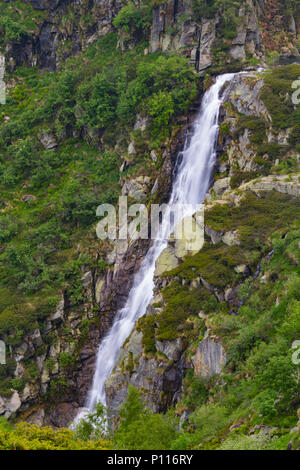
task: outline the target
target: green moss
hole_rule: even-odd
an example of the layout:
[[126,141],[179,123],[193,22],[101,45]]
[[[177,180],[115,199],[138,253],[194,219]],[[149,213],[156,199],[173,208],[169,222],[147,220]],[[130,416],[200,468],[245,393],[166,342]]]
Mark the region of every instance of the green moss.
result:
[[[181,439],[185,446],[180,448],[206,449],[213,448],[247,448],[253,446],[262,449],[285,449],[293,437],[294,448],[299,447],[298,436],[289,434],[289,430],[296,425],[297,417],[299,386],[298,380],[299,368],[291,359],[291,344],[298,338],[299,328],[299,281],[299,245],[300,236],[298,216],[291,212],[294,225],[287,232],[285,238],[275,235],[271,243],[273,250],[272,255],[261,264],[260,278],[246,281],[240,295],[244,300],[237,316],[230,314],[214,315],[215,309],[211,309],[208,319],[212,334],[220,338],[226,350],[227,364],[221,381],[213,379],[208,384],[197,383],[198,378],[189,371],[184,381],[186,390],[177,408],[188,407],[193,413],[186,428],[188,431]],[[217,410],[222,407],[222,415],[227,418],[223,430],[216,434],[214,418],[211,423],[212,411],[211,406]],[[261,435],[260,425],[274,428],[272,433],[263,443],[255,439]],[[207,440],[203,432],[204,428],[210,435]],[[229,432],[229,427],[232,423],[237,427]],[[217,416],[218,424],[223,416]]]
[[261,118],[244,115],[240,115],[237,122],[237,129],[236,134],[239,134],[246,129],[250,130],[251,134],[250,135],[250,142],[255,145],[259,145],[263,143],[266,138],[266,125],[265,121]]
[[182,404],[190,410],[194,410],[202,404],[206,402],[209,394],[208,389],[208,381],[202,378],[203,377],[196,376],[193,369],[189,369],[186,374],[184,378],[183,384],[184,392],[182,400]]
[[[242,200],[239,207],[227,205],[215,205],[213,209],[206,214],[206,224],[219,231],[231,231],[238,230],[241,246],[228,246],[223,243],[216,245],[206,243],[198,254],[188,257],[177,267],[164,276],[170,279],[176,278],[163,291],[165,306],[160,314],[146,317],[143,331],[148,353],[154,353],[155,338],[162,340],[172,340],[180,336],[191,338],[195,337],[194,323],[190,320],[198,314],[200,310],[220,312],[226,313],[228,308],[227,304],[220,304],[210,292],[200,284],[198,288],[191,288],[190,282],[197,279],[202,278],[214,288],[221,289],[238,284],[243,278],[233,270],[237,265],[247,264],[254,272],[261,256],[267,253],[270,248],[270,237],[272,233],[284,229],[300,215],[298,200],[275,192],[262,194],[260,198],[249,191],[246,198]],[[199,326],[197,326],[197,333],[199,336]],[[293,212],[293,219],[289,216]]]
[[293,221],[290,216],[292,212],[295,218],[300,217],[300,211],[298,199],[273,191],[271,192],[262,192],[259,198],[253,192],[248,192],[246,196],[242,200],[239,207],[235,207],[230,205],[220,205],[216,204],[206,215],[206,224],[214,229],[218,231],[231,231],[238,230],[240,235],[241,246],[248,250],[253,249],[261,249],[263,245],[267,242],[269,236],[273,233],[289,226]]
[[[57,72],[39,74],[37,68],[30,69],[19,67],[5,79],[14,83],[14,88],[10,86],[6,104],[1,106],[0,149],[1,198],[4,210],[0,218],[0,240],[3,245],[0,256],[0,334],[10,330],[16,315],[15,331],[9,340],[18,343],[21,332],[28,331],[38,320],[40,327],[53,310],[53,294],[65,291],[72,306],[79,305],[86,300],[81,280],[83,270],[102,272],[104,267],[94,262],[103,248],[95,234],[96,208],[101,203],[115,204],[120,190],[120,167],[122,163],[120,156],[126,153],[136,113],[151,114],[153,118],[148,129],[137,137],[137,155],[122,175],[153,173],[154,166],[149,156],[151,148],[150,141],[164,142],[171,129],[172,120],[186,110],[197,92],[197,78],[185,58],[177,56],[168,57],[162,54],[144,55],[144,44],[122,54],[120,50],[116,50],[117,34],[108,34],[81,54],[80,58],[72,58]],[[50,133],[58,143],[56,149],[45,150],[39,139],[44,132]],[[168,96],[168,103],[156,105],[160,92]],[[31,201],[25,202],[22,197],[27,194],[33,195]],[[16,5],[4,5],[10,10]],[[26,308],[32,304],[32,312]]]
[[[2,334],[12,329],[15,332],[19,332],[18,336],[20,337],[26,330],[33,329],[36,319],[36,313],[34,309],[31,305],[21,304],[11,305],[1,312],[0,317],[0,331]],[[17,335],[12,335],[15,337]],[[12,341],[10,337],[10,342]]]
[[192,280],[201,277],[211,285],[220,288],[224,288],[225,286],[234,284],[238,278],[238,277],[233,268],[238,265],[246,262],[246,258],[244,252],[240,247],[236,246],[229,247],[221,242],[219,245],[211,245],[206,243],[199,253],[190,257],[186,257],[185,261],[167,275],[178,275],[182,278]]
[[298,112],[295,108],[292,102],[292,96],[293,92],[292,85],[295,80],[297,80],[300,74],[300,66],[296,65],[289,65],[280,67],[266,73],[264,80],[265,85],[261,96],[272,118],[273,127],[276,129],[285,129],[291,127],[296,124],[299,120]]
[[234,175],[231,177],[230,181],[230,185],[231,189],[235,189],[242,185],[243,184],[256,178],[260,175],[256,172],[249,172],[235,171]]
[[42,22],[45,17],[45,12],[35,10],[30,3],[17,0],[8,4],[2,2],[0,6],[0,26],[1,36],[0,45],[2,47],[12,41],[19,41],[30,34],[38,32],[38,25]]
[[210,296],[204,288],[190,289],[186,286],[182,286],[178,281],[173,281],[163,291],[163,295],[166,305],[161,313],[157,317],[157,321],[158,327],[155,333],[157,339],[162,341],[166,340],[171,341],[175,339],[179,336],[191,338],[195,338],[199,333],[198,326],[195,327],[191,317],[196,317],[201,309],[201,304]]
[[140,318],[137,324],[137,330],[142,332],[143,334],[143,346],[145,354],[150,354],[154,355],[156,353],[155,336],[156,320],[156,316],[153,314],[151,314]]
[[77,359],[75,355],[73,354],[65,353],[61,353],[59,356],[59,363],[61,367],[66,368],[72,368],[76,362]]
[[[298,123],[297,125],[293,127],[290,133],[289,138],[289,143],[294,147],[299,144],[300,140],[300,124]],[[299,121],[300,119],[300,114],[299,116]]]

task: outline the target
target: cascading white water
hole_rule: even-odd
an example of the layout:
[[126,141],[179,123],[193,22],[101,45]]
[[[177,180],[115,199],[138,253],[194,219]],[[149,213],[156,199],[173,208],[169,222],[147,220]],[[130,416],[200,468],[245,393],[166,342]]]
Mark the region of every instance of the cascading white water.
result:
[[[219,111],[222,100],[221,91],[225,83],[233,78],[235,74],[226,74],[218,77],[215,84],[205,93],[199,114],[194,124],[193,135],[190,142],[182,153],[182,158],[178,167],[168,207],[176,204],[183,208],[187,205],[197,206],[202,203],[209,189],[210,181],[216,158],[216,143],[219,129],[218,125]],[[104,386],[106,379],[110,376],[121,347],[133,329],[136,320],[145,314],[147,308],[153,297],[155,262],[167,245],[167,241],[172,231],[169,222],[162,221],[162,234],[160,239],[155,240],[147,253],[135,278],[125,306],[117,312],[113,325],[101,342],[98,352],[92,388],[89,394],[86,405],[91,411],[99,401],[106,405],[106,399]],[[182,218],[189,214],[183,213],[184,208],[180,214]]]

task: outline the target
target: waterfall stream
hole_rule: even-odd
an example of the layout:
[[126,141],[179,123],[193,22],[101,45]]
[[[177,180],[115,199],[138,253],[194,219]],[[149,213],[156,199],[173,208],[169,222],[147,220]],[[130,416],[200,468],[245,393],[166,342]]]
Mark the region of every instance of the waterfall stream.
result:
[[[218,123],[220,106],[222,102],[222,91],[224,84],[233,78],[235,74],[227,74],[217,77],[216,82],[203,96],[200,112],[194,124],[192,137],[182,153],[174,181],[168,208],[175,204],[182,208],[181,218],[191,215],[184,213],[184,206],[188,204],[196,210],[196,206],[202,203],[209,189],[212,173],[216,159],[216,145],[219,129]],[[86,407],[92,410],[98,401],[106,405],[105,382],[112,372],[121,347],[132,331],[138,318],[144,315],[149,304],[153,297],[155,262],[167,245],[167,241],[172,231],[170,224],[162,220],[162,236],[158,239],[154,240],[144,259],[138,272],[135,277],[125,306],[117,312],[112,327],[101,341],[97,356],[96,367],[92,387],[87,398]]]

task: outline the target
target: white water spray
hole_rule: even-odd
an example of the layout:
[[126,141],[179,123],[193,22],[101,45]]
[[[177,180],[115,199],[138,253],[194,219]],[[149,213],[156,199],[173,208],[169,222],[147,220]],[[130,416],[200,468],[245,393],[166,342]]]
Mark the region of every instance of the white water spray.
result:
[[[183,208],[188,204],[196,207],[202,203],[209,189],[212,172],[216,161],[216,143],[219,129],[218,125],[219,111],[222,102],[221,91],[225,83],[233,78],[235,74],[226,74],[218,77],[215,84],[205,93],[199,114],[194,124],[193,135],[190,142],[182,153],[182,158],[177,172],[168,206],[176,204]],[[106,405],[106,399],[104,386],[106,379],[110,376],[121,347],[132,331],[138,318],[144,315],[149,304],[153,297],[155,262],[167,245],[167,241],[172,231],[167,213],[166,222],[162,221],[162,234],[161,239],[155,240],[147,253],[135,278],[125,306],[117,312],[113,325],[100,344],[97,356],[96,367],[92,387],[89,394],[86,405],[91,411],[99,401]],[[182,209],[181,218],[192,214],[185,214]]]

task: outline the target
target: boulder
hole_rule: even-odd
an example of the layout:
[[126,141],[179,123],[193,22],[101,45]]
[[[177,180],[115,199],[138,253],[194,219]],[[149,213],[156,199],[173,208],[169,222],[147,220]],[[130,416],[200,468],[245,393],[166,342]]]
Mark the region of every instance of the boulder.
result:
[[48,150],[56,148],[58,144],[55,138],[52,133],[46,132],[44,132],[39,135],[39,139],[45,149],[49,149]]
[[222,242],[229,246],[240,245],[239,235],[238,231],[229,231],[231,232],[226,232],[222,237]]
[[217,196],[221,196],[224,192],[229,190],[230,188],[230,182],[231,178],[229,177],[225,177],[227,178],[223,178],[216,181],[213,187],[213,191],[215,192]]
[[147,196],[149,183],[150,183],[149,179],[146,177],[139,177],[126,182],[125,182],[122,189],[122,196],[128,196],[140,202],[144,200]]
[[60,321],[63,319],[64,311],[64,298],[62,298],[58,304],[56,311],[50,316],[50,321],[55,323]]
[[177,362],[179,360],[183,350],[182,338],[178,338],[173,341],[160,341],[156,340],[156,348],[161,352],[166,355],[166,357],[170,360],[176,361]]
[[44,408],[39,408],[39,409],[30,414],[26,420],[28,423],[33,424],[39,426],[39,427],[43,425],[45,416],[45,412]]
[[10,418],[14,413],[16,413],[21,406],[21,400],[18,392],[17,391],[13,391],[12,397],[6,398],[0,396],[0,415],[4,415],[6,418]]
[[155,268],[155,276],[159,276],[165,272],[170,271],[176,267],[177,267],[179,263],[178,259],[175,254],[175,248],[169,245],[163,251],[159,257],[156,261]]
[[226,364],[226,356],[225,351],[221,343],[213,341],[207,337],[199,343],[197,347],[195,355],[191,358],[195,374],[204,378],[209,378],[216,374],[220,374],[224,365]]

